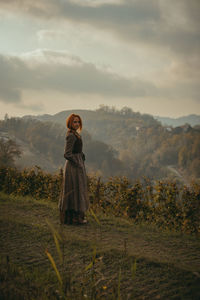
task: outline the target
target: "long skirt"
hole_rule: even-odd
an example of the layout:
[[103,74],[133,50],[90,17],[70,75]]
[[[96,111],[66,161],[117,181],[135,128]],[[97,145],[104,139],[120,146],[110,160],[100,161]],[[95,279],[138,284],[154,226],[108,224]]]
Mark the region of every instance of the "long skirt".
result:
[[72,211],[77,213],[82,214],[89,208],[88,194],[87,187],[87,179],[85,167],[81,152],[74,155],[79,166],[78,167],[74,166],[72,162],[68,160],[66,160],[63,173],[63,179],[62,190],[60,199],[59,203],[60,215],[60,219],[61,223],[64,223],[67,210],[68,211]]

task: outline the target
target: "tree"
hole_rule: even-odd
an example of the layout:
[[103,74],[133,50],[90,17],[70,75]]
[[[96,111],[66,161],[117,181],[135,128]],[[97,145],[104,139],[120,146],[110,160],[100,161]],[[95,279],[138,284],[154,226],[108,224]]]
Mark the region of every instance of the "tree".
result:
[[19,145],[17,145],[15,141],[11,140],[6,140],[1,138],[0,141],[0,166],[10,166],[14,165],[14,161],[16,157],[20,157],[22,153],[20,149]]
[[4,117],[4,121],[6,122],[9,118],[8,113],[6,113]]

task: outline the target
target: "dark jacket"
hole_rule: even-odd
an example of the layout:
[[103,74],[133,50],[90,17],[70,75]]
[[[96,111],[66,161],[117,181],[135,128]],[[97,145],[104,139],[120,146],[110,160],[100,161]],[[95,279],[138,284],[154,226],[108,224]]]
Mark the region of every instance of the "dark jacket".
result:
[[64,154],[65,159],[69,160],[73,165],[78,167],[79,166],[77,162],[76,155],[76,154],[81,153],[82,155],[83,160],[85,160],[85,156],[83,152],[82,151],[83,145],[81,136],[76,136],[72,131],[68,131],[66,137],[66,142]]

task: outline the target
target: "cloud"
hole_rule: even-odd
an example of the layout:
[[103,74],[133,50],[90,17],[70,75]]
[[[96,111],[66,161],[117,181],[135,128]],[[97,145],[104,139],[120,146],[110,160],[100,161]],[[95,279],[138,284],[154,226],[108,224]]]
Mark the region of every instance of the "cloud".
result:
[[21,100],[21,91],[19,89],[11,88],[7,88],[1,87],[1,83],[0,86],[0,101],[2,100],[3,102],[12,103],[19,103]]
[[73,95],[87,99],[87,97],[100,97],[103,99],[129,100],[140,99],[166,99],[176,100],[185,99],[199,101],[199,68],[197,68],[195,73],[191,70],[196,66],[200,66],[198,61],[191,58],[183,63],[183,60],[175,60],[166,71],[166,78],[159,81],[149,81],[138,78],[127,78],[113,73],[102,68],[97,68],[94,64],[83,61],[78,57],[71,55],[64,51],[37,50],[32,52],[26,53],[20,56],[6,56],[0,55],[0,68],[2,76],[0,82],[0,101],[7,103],[16,103],[23,106],[24,94],[28,95],[36,92],[41,97],[46,93],[60,93],[67,96]]
[[18,102],[19,103],[21,99],[21,93],[20,86],[17,81],[18,81],[18,72],[20,68],[20,72],[21,72],[23,68],[23,63],[19,60],[13,60],[5,56],[1,55],[0,56],[0,68],[1,72],[0,87],[0,99],[6,102],[14,103]]
[[78,57],[71,56],[63,51],[58,52],[54,51],[41,50],[27,54],[20,57],[12,56],[6,57],[0,54],[0,65],[4,79],[0,81],[0,87],[5,87],[0,95],[2,101],[20,102],[24,90],[43,91],[57,91],[68,94],[85,95],[92,95],[116,98],[124,98],[143,97],[156,94],[156,89],[153,83],[136,79],[128,79],[101,69],[99,69],[93,64],[81,61]]
[[26,103],[25,101],[21,101],[21,102],[17,104],[17,108],[20,109],[22,109],[24,111],[30,111],[39,112],[44,111],[45,107],[44,109],[44,105],[45,104],[41,103],[41,101],[38,103],[31,103],[31,101],[27,101],[30,103]]
[[200,4],[199,0],[179,0],[175,1],[155,0],[127,0],[114,2],[112,1],[107,3],[98,1],[94,2],[90,1],[48,0],[39,1],[39,0],[32,1],[28,0],[2,0],[1,5],[4,9],[15,10],[37,17],[44,18],[47,20],[58,19],[74,22],[81,24],[87,24],[98,29],[112,33],[117,38],[133,44],[138,43],[150,47],[160,47],[164,51],[171,51],[177,54],[190,55],[199,53],[200,47],[200,20],[199,16],[200,8]]
[[44,30],[39,30],[36,35],[37,35],[38,40],[40,41],[49,40],[53,40],[63,38],[65,38],[65,33],[63,31],[57,30],[50,30],[42,29]]
[[195,56],[181,57],[175,59],[174,61],[173,59],[169,67],[169,73],[168,75],[175,80],[179,80],[191,82],[195,82],[199,83],[200,73],[200,60],[198,55]]

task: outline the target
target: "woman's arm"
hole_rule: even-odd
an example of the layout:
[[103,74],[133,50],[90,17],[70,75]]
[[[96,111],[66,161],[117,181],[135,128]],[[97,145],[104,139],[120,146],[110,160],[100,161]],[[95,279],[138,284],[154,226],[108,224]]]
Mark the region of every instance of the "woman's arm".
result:
[[75,158],[73,153],[72,153],[75,141],[76,141],[76,138],[73,133],[72,134],[68,134],[66,137],[66,142],[64,154],[65,159],[66,159],[72,162],[74,166],[78,167],[78,165]]

